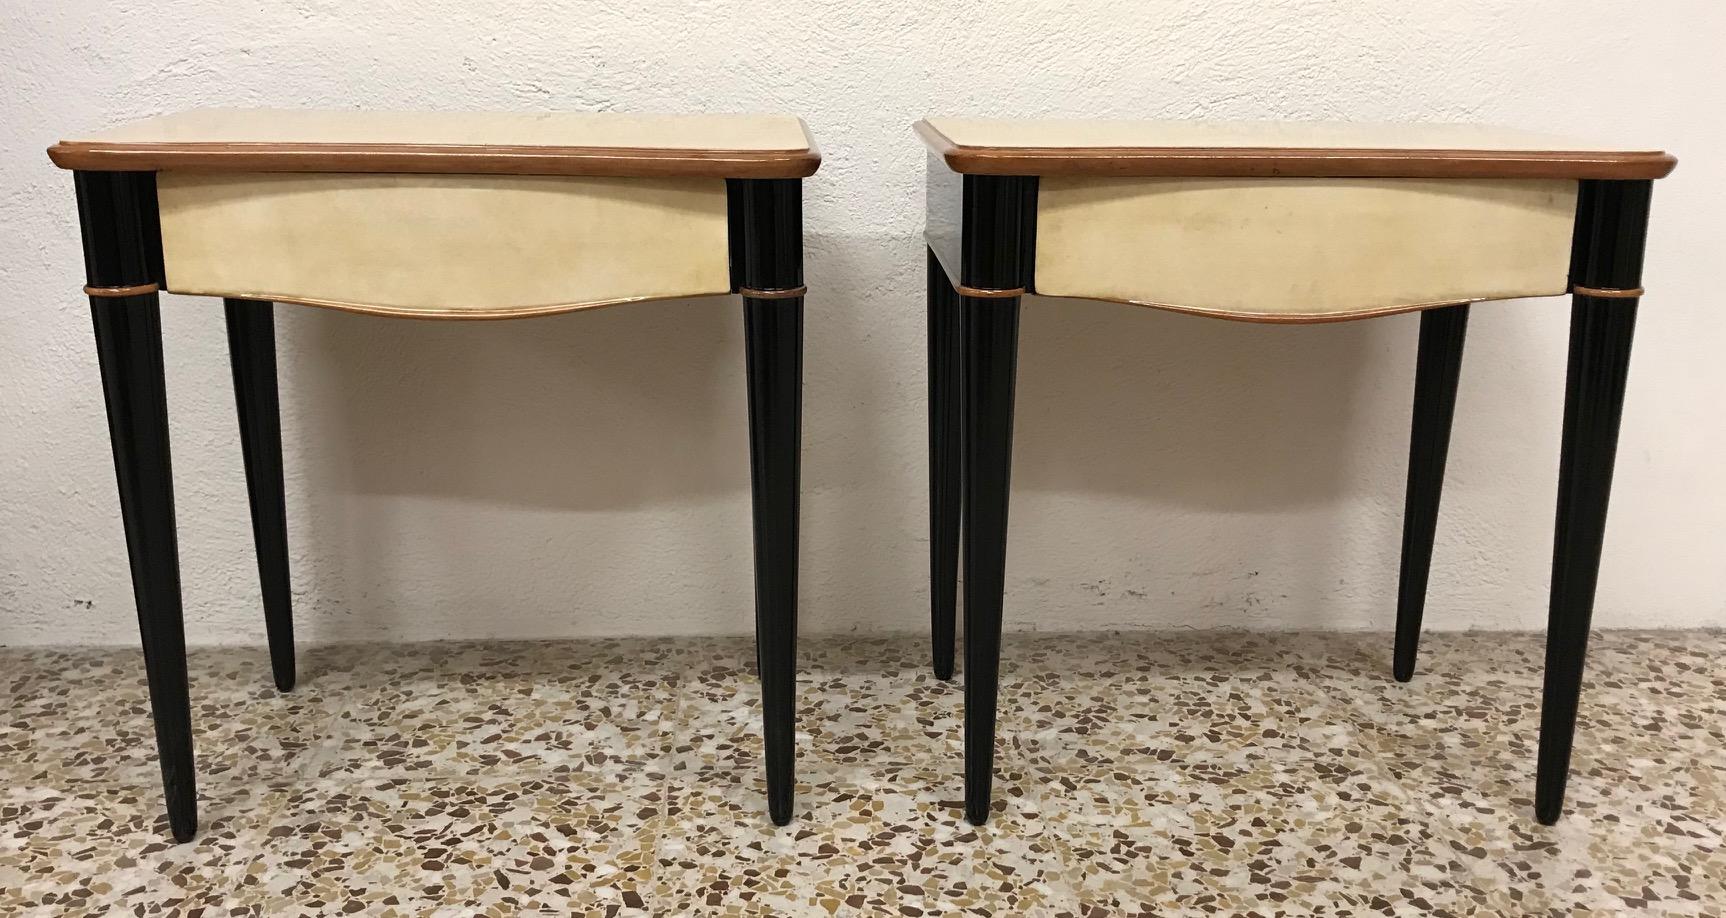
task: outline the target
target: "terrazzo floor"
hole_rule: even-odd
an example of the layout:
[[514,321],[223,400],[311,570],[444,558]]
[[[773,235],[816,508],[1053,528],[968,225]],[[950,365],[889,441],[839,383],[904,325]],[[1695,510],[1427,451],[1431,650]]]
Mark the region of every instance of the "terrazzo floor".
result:
[[1726,634],[1600,632],[1593,646],[1566,817],[1552,829],[1536,824],[1531,807],[1542,641],[1533,634],[1428,634],[1414,683],[1389,680],[1389,635],[1247,634],[1009,635],[1004,655],[995,816],[973,829],[960,815],[962,688],[929,675],[925,638],[805,639],[801,647],[798,820],[778,830],[765,817],[752,644],[738,639],[339,646],[303,649],[297,690],[275,693],[262,649],[196,650],[191,658],[203,826],[194,844],[168,843],[140,656],[135,650],[0,651],[0,914],[728,915],[1442,915],[1723,914],[1726,897]]

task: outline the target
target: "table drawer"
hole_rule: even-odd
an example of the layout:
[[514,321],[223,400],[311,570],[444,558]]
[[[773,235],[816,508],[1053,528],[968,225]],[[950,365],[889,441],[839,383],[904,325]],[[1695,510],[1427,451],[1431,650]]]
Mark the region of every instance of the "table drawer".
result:
[[166,285],[171,292],[305,303],[387,315],[459,318],[489,318],[534,315],[655,298],[722,294],[730,291],[726,184],[722,178],[625,178],[491,175],[162,172],[157,179]]
[[1044,176],[1039,183],[1034,282],[1038,294],[1115,300],[1235,318],[1271,321],[1319,321],[1354,318],[1446,303],[1565,293],[1578,186],[1572,179],[1192,178]]

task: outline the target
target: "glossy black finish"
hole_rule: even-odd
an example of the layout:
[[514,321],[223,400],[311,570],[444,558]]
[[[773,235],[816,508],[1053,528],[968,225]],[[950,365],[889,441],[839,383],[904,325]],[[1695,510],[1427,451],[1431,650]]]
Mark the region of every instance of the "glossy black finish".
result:
[[148,172],[74,172],[74,178],[83,244],[87,283],[91,286],[114,287],[146,283],[162,284],[164,275],[157,204],[155,174]]
[[940,155],[930,150],[926,159],[924,240],[944,268],[951,283],[956,284],[960,281],[961,253],[961,226],[963,222],[964,176],[948,169]]
[[952,284],[981,289],[1034,289],[1033,271],[1038,189],[1038,177],[963,175],[948,170],[940,156],[931,153],[927,161],[925,199],[925,236],[929,246],[944,267]]
[[[803,298],[759,299],[744,297],[755,551],[758,667],[764,697],[764,740],[770,817],[777,826],[790,822],[794,806],[795,696],[798,573]],[[737,284],[757,289],[783,289],[802,285],[800,181],[794,180],[733,180],[730,184],[733,207],[733,250]]]
[[[1550,825],[1561,816],[1596,587],[1638,299],[1573,296],[1546,661],[1535,806],[1538,821]],[[1571,273],[1572,283],[1597,289],[1633,289],[1641,286],[1641,270],[1652,182],[1583,181],[1581,185]]]
[[960,299],[932,249],[927,254],[930,513],[930,576],[933,670],[938,679],[950,680],[954,671],[961,494],[961,394]]
[[[121,298],[91,297],[91,306],[120,499],[171,833],[178,842],[190,841],[197,828],[197,799],[176,536],[158,298],[151,293]],[[161,261],[153,173],[74,173],[89,285],[124,286],[161,282]]]
[[228,298],[224,300],[230,354],[256,552],[274,680],[280,691],[290,691],[295,683],[295,660],[275,348],[272,302]]
[[[960,298],[962,477],[961,503],[964,575],[966,817],[974,824],[985,823],[990,809],[996,718],[1020,298]],[[1034,236],[1035,178],[965,175],[961,274],[969,286],[1000,289],[1028,286]]]
[[1033,288],[1030,269],[1034,262],[1033,256],[1038,180],[1035,176],[999,176],[965,175],[963,179],[963,207],[961,225],[961,283],[969,287],[988,289]]
[[749,287],[759,290],[796,288],[803,285],[801,181],[796,179],[728,179],[727,183],[732,277],[734,287]]
[[966,816],[972,824],[985,823],[990,807],[995,737],[1016,364],[1020,298],[962,298],[964,347],[963,390],[964,543]]
[[1460,372],[1469,308],[1467,303],[1422,311],[1421,316],[1409,464],[1408,471],[1393,670],[1396,681],[1408,682],[1414,672],[1445,467]]

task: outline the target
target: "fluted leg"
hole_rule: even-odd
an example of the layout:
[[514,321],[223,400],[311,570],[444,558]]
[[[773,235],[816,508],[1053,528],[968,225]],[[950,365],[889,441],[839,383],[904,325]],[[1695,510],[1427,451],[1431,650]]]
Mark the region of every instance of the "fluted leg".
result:
[[959,297],[933,251],[927,252],[930,515],[930,581],[933,667],[937,679],[948,680],[954,675],[957,575],[960,520],[961,366],[959,340]]
[[171,833],[178,842],[190,841],[197,829],[197,799],[169,444],[157,284],[160,262],[153,173],[75,173],[95,335],[162,776]]
[[964,520],[965,700],[966,818],[979,826],[987,820],[991,798],[1002,617],[1018,325],[1020,298],[963,298],[963,428]]
[[266,626],[275,684],[284,693],[295,685],[295,660],[278,395],[272,302],[226,298],[225,307],[230,354]]
[[1421,315],[1410,453],[1408,471],[1393,670],[1396,681],[1409,681],[1414,671],[1462,357],[1469,306],[1464,304],[1425,310]]
[[1651,183],[1646,181],[1582,182],[1571,277],[1577,289],[1573,302],[1560,471],[1536,795],[1536,814],[1541,823],[1552,824],[1561,816],[1581,688],[1641,280],[1641,268]]
[[799,503],[803,316],[800,181],[777,180],[734,180],[730,191],[741,229],[741,287],[744,299],[754,527],[758,669],[764,698],[764,739],[770,819],[779,826],[788,823],[793,815],[795,772],[795,698],[799,537]]

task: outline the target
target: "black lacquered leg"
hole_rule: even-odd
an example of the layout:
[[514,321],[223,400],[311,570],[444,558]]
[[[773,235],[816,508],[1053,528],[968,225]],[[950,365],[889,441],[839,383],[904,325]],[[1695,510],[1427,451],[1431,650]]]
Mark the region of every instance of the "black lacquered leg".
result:
[[963,303],[963,503],[965,646],[965,703],[966,815],[971,824],[984,824],[990,810],[1000,650],[1019,307],[1019,298],[964,298]]
[[927,253],[930,511],[930,580],[933,666],[936,677],[946,681],[954,675],[957,576],[961,494],[960,479],[960,395],[962,372],[959,343],[959,297],[933,251]]
[[197,829],[197,802],[168,433],[159,310],[155,292],[113,296],[113,289],[157,283],[160,260],[155,211],[154,176],[149,173],[76,173],[76,180],[89,286],[108,291],[90,297],[104,393],[171,832],[177,841],[190,841]]
[[741,229],[740,246],[734,249],[734,264],[741,262],[740,280],[744,298],[755,552],[758,667],[764,699],[764,740],[770,817],[776,825],[787,825],[793,813],[795,773],[795,693],[797,618],[803,297],[784,293],[802,288],[801,187],[797,180],[733,180],[730,185],[735,234]]
[[[1539,756],[1535,804],[1538,821],[1550,825],[1561,815],[1573,740],[1638,300],[1633,296],[1595,296],[1578,293],[1573,300]],[[1576,286],[1611,291],[1639,290],[1651,182],[1583,181],[1571,277]]]
[[229,346],[264,610],[275,684],[284,693],[295,685],[295,662],[280,428],[272,302],[226,298],[225,307]]
[[1393,670],[1396,681],[1409,681],[1414,671],[1461,363],[1469,308],[1467,304],[1425,310],[1421,315],[1412,428],[1405,510]]
[[764,698],[764,731],[770,816],[776,825],[789,823],[793,807],[799,508],[801,367],[803,299],[745,300],[755,542],[758,663]]

